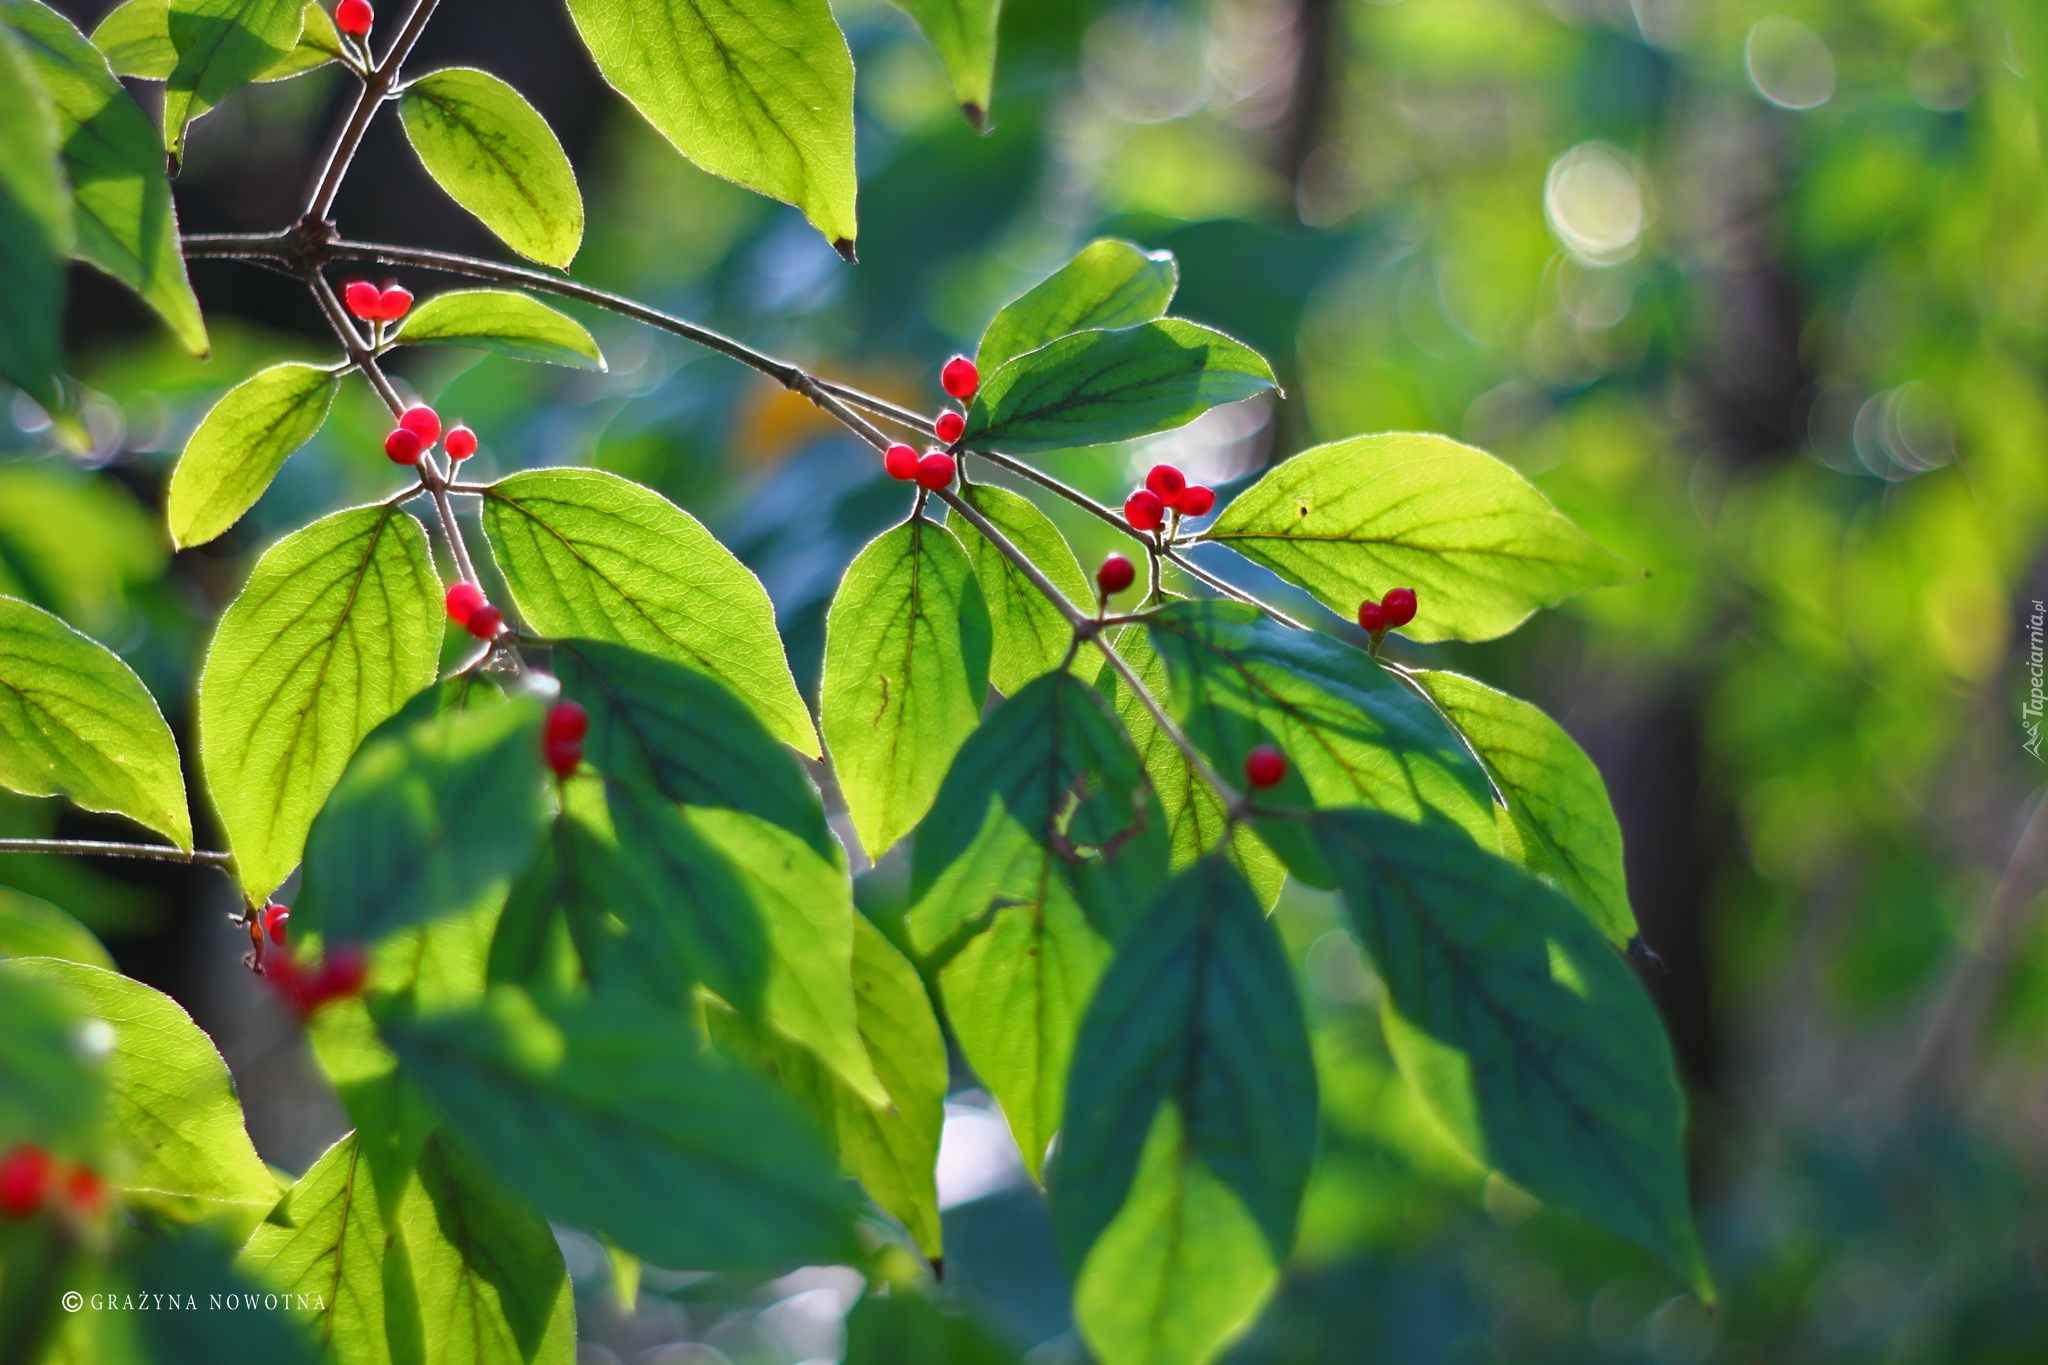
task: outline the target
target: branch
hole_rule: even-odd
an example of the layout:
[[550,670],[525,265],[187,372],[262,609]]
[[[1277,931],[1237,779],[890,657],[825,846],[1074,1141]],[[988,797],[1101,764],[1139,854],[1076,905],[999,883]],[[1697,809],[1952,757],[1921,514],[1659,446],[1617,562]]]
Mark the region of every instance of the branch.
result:
[[44,853],[131,858],[225,867],[231,863],[231,854],[207,850],[185,850],[167,845],[106,841],[17,838],[0,838],[0,853]]
[[401,69],[437,4],[437,0],[417,0],[382,61],[367,74],[357,101],[335,141],[320,176],[308,198],[302,219],[310,223],[326,223],[343,180],[377,107],[388,97]]

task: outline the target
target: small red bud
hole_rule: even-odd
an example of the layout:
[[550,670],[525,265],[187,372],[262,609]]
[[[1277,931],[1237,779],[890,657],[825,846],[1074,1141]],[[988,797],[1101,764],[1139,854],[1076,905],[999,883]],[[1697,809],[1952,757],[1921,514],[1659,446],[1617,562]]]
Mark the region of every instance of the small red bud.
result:
[[549,737],[544,743],[544,757],[549,768],[560,778],[565,780],[574,774],[582,762],[583,746],[579,739]]
[[1191,518],[1205,515],[1213,508],[1215,501],[1215,494],[1209,487],[1200,485],[1190,485],[1181,493],[1178,506],[1183,516]]
[[885,471],[893,478],[902,481],[911,481],[917,477],[919,458],[915,449],[909,445],[900,443],[889,446],[884,455]]
[[403,427],[396,427],[389,433],[384,444],[385,453],[394,463],[409,466],[417,463],[426,448],[426,443],[416,431]]
[[1395,629],[1404,626],[1414,619],[1417,608],[1417,595],[1412,588],[1401,587],[1389,590],[1384,597],[1383,604],[1388,626]]
[[1262,745],[1253,749],[1247,756],[1244,767],[1246,779],[1253,788],[1269,788],[1283,780],[1287,771],[1287,760],[1279,750],[1271,746]]
[[342,33],[359,38],[366,36],[370,30],[374,17],[372,6],[365,0],[340,0],[334,15],[336,27]]
[[954,398],[964,402],[970,400],[978,389],[978,370],[972,361],[963,356],[955,356],[942,368],[941,383],[943,390]]
[[576,701],[564,700],[552,706],[546,716],[545,733],[548,740],[580,741],[588,734],[589,718],[586,709]]
[[65,1181],[64,1190],[65,1204],[73,1215],[84,1218],[98,1217],[107,1207],[109,1191],[106,1184],[99,1175],[81,1164],[72,1168]]
[[399,418],[399,426],[416,434],[424,444],[431,445],[441,434],[441,422],[435,410],[425,405],[415,405],[406,409]]
[[494,639],[502,626],[502,612],[494,606],[485,603],[474,608],[464,623],[470,634],[480,640],[488,641]]
[[935,423],[935,431],[939,440],[949,445],[958,440],[964,431],[965,419],[961,413],[951,410],[946,410],[939,415]]
[[290,918],[289,906],[273,903],[266,906],[262,913],[262,929],[272,943],[281,947],[286,944],[288,922]]
[[1185,477],[1177,467],[1170,464],[1160,464],[1153,467],[1146,475],[1144,486],[1155,494],[1168,507],[1177,507],[1181,496],[1187,486]]
[[485,603],[485,597],[479,588],[465,581],[459,581],[448,588],[445,599],[447,613],[452,623],[465,626],[474,610]]
[[927,452],[918,462],[915,479],[921,487],[931,490],[943,489],[953,481],[956,470],[956,463],[953,456],[942,451]]
[[1112,596],[1130,587],[1135,580],[1135,568],[1127,557],[1119,553],[1111,553],[1106,557],[1097,573],[1098,584],[1105,596]]
[[1133,492],[1127,499],[1124,505],[1126,519],[1133,529],[1140,531],[1153,531],[1163,523],[1165,506],[1160,497],[1149,489],[1142,488]]
[[40,1210],[50,1195],[56,1164],[47,1152],[33,1145],[20,1145],[11,1150],[0,1161],[0,1215],[17,1219],[31,1216]]
[[463,460],[474,454],[478,447],[478,441],[475,433],[465,425],[458,424],[447,432],[443,445],[450,458],[454,460]]
[[381,291],[378,308],[377,317],[385,321],[399,321],[406,315],[413,301],[413,295],[401,286],[394,284],[386,287]]
[[1388,624],[1385,609],[1382,603],[1367,599],[1359,607],[1357,617],[1360,627],[1368,632],[1376,634],[1384,630]]
[[344,301],[348,311],[360,320],[375,320],[381,317],[381,294],[377,286],[365,280],[351,280],[344,287]]

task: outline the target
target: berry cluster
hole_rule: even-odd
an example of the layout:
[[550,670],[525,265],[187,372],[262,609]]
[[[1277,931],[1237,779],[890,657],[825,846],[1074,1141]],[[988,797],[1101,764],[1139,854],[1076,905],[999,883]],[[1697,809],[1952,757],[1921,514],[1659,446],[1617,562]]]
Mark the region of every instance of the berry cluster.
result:
[[1215,505],[1214,491],[1204,485],[1189,485],[1182,471],[1170,464],[1160,464],[1153,467],[1147,474],[1144,485],[1130,494],[1124,505],[1125,519],[1134,530],[1142,532],[1156,531],[1165,523],[1169,512],[1178,517],[1199,517],[1207,514]]
[[350,313],[360,320],[381,324],[401,320],[409,310],[414,298],[410,292],[394,282],[380,288],[367,280],[348,281],[344,288],[344,303]]
[[387,435],[384,445],[385,454],[395,463],[408,466],[416,464],[439,439],[451,460],[459,462],[474,454],[479,446],[476,434],[467,426],[459,424],[449,429],[443,438],[441,419],[432,407],[417,404],[406,409],[399,417],[397,426]]
[[481,589],[466,581],[460,581],[450,587],[445,596],[446,610],[451,622],[466,629],[471,635],[480,640],[490,641],[499,634],[503,626],[502,612],[487,602]]
[[263,967],[263,975],[282,1000],[303,1019],[330,1002],[360,995],[368,976],[368,960],[361,950],[351,945],[339,945],[326,955],[318,965],[308,968],[286,954],[278,954]]
[[27,1219],[54,1205],[80,1219],[99,1216],[107,1207],[109,1190],[99,1175],[84,1165],[64,1163],[37,1145],[25,1144],[14,1147],[0,1161],[0,1215],[10,1219]]
[[1417,595],[1413,589],[1402,587],[1389,590],[1381,600],[1365,599],[1358,611],[1359,625],[1370,634],[1375,650],[1386,631],[1407,625],[1415,617],[1418,604]]
[[341,33],[359,39],[365,38],[370,31],[374,18],[372,6],[365,0],[340,0],[334,11],[335,25]]
[[544,756],[548,766],[560,778],[566,780],[577,770],[583,759],[583,741],[588,732],[589,718],[584,707],[573,701],[563,700],[552,706],[546,716],[543,733]]
[[[899,481],[914,482],[925,489],[936,491],[950,486],[957,472],[955,455],[936,447],[921,455],[909,444],[897,443],[889,446],[884,453],[884,471]],[[963,402],[969,401],[978,389],[978,372],[973,362],[962,356],[954,356],[942,369],[941,386],[950,396]],[[937,437],[948,446],[958,441],[965,428],[965,416],[956,410],[946,409],[933,423]]]

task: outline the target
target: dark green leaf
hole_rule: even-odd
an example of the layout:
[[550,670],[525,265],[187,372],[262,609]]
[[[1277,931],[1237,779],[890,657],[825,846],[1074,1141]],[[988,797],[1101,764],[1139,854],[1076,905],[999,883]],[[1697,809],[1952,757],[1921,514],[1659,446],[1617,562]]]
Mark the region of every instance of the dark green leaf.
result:
[[[1067,654],[1074,632],[1065,615],[1000,551],[963,518],[959,530],[986,602],[992,628],[990,682],[1007,696],[1015,693],[1033,678],[1058,667]],[[961,495],[1040,568],[1069,601],[1086,609],[1093,601],[1094,590],[1059,529],[1029,499],[991,484],[972,484]],[[1101,662],[1098,653],[1086,649],[1076,656],[1075,665],[1081,676],[1092,679]]]
[[1255,352],[1219,332],[1178,319],[1163,319],[1125,328],[1077,332],[1012,359],[984,379],[967,416],[964,440],[972,446],[998,447],[1015,452],[1045,451],[1123,441],[1180,427],[1217,405],[1246,399],[1276,386],[1269,364]]
[[104,57],[69,21],[37,0],[8,0],[0,14],[14,31],[53,107],[64,164],[74,193],[75,256],[92,263],[137,292],[194,355],[206,355],[209,345],[205,324],[187,278],[174,210],[155,126],[115,78]]
[[[229,1361],[259,1361],[266,1365],[315,1365],[318,1355],[306,1332],[277,1305],[265,1302],[263,1287],[235,1266],[233,1248],[206,1230],[190,1230],[171,1237],[145,1231],[132,1236],[125,1245],[120,1264],[132,1292],[160,1304],[171,1298],[194,1303],[195,1311],[147,1310],[134,1312],[141,1346],[140,1358],[154,1365],[217,1365]],[[213,1302],[242,1304],[232,1311],[210,1309]]]
[[479,709],[397,717],[365,740],[311,828],[306,844],[304,887],[294,913],[298,923],[334,941],[364,942],[498,898],[538,849],[546,816],[538,702],[524,699]]
[[85,1002],[57,982],[22,961],[0,961],[0,1037],[7,1041],[0,1049],[0,1152],[19,1144],[30,1141],[78,1158],[96,1157],[99,1151],[105,1095],[98,1054],[81,1025],[86,1018]]
[[1276,467],[1229,504],[1203,538],[1225,544],[1307,589],[1342,617],[1354,616],[1361,602],[1403,585],[1418,593],[1418,614],[1401,632],[1417,640],[1490,639],[1513,629],[1536,610],[1582,591],[1626,581],[1640,574],[1593,542],[1515,469],[1477,449],[1433,434],[1393,433],[1351,438],[1304,451]]
[[113,970],[115,965],[103,944],[84,924],[62,910],[38,898],[10,888],[0,887],[0,957],[50,957]]
[[546,636],[608,639],[690,665],[723,680],[748,703],[776,737],[808,756],[819,756],[817,737],[784,655],[771,601],[758,579],[693,517],[652,491],[614,475],[591,469],[560,468],[523,471],[493,485],[484,499],[483,524],[518,609],[533,628]]
[[9,598],[0,598],[0,785],[33,795],[64,795],[88,809],[118,812],[167,836],[182,849],[193,846],[190,819],[176,744],[157,706],[135,673],[115,655],[46,611]]
[[991,375],[1009,361],[1076,331],[1130,328],[1164,316],[1178,283],[1178,267],[1170,251],[1149,252],[1120,239],[1104,238],[1093,241],[1057,271],[998,312],[981,339],[975,360],[981,373]]
[[57,372],[61,368],[66,259],[74,242],[70,191],[59,156],[58,121],[17,40],[0,28],[0,376],[20,387],[48,411],[62,404]]
[[826,0],[778,0],[760,7],[727,0],[569,0],[570,13],[601,73],[678,150],[709,172],[798,207],[842,254],[850,254],[856,237],[852,59]]
[[580,323],[524,294],[500,290],[451,290],[433,296],[411,311],[393,338],[401,344],[442,344],[486,349],[519,358],[602,372],[607,367],[595,341]]
[[297,46],[303,25],[303,0],[169,0],[167,27],[178,60],[168,76],[163,113],[164,147],[174,164],[182,159],[185,130],[190,122],[216,106],[231,93],[285,61]]
[[1712,1290],[1687,1203],[1681,1097],[1661,1020],[1624,963],[1577,907],[1534,878],[1437,824],[1419,825],[1356,809],[1317,816],[1317,836],[1359,935],[1386,987],[1383,1011],[1389,1044],[1401,1069],[1452,1134],[1473,1154],[1531,1193],[1657,1252],[1705,1299]]
[[190,437],[171,478],[165,510],[173,543],[181,548],[208,542],[230,528],[262,495],[287,457],[311,439],[323,425],[340,386],[341,373],[325,367],[287,362],[265,369],[228,392],[208,413]]
[[790,1101],[744,1070],[717,1065],[672,1015],[619,998],[545,1016],[517,988],[497,986],[480,1009],[386,1020],[381,1027],[406,1068],[505,1186],[519,1190],[555,1219],[593,1228],[634,1254],[661,1265],[736,1269],[853,1258],[853,1199],[833,1171],[830,1156]]
[[1614,944],[1627,945],[1638,931],[1627,893],[1620,827],[1599,770],[1571,737],[1538,707],[1451,672],[1420,671],[1414,674],[1477,751],[1502,793],[1521,837],[1519,853],[1529,870],[1552,877]]
[[1015,1365],[1016,1359],[979,1321],[964,1312],[941,1306],[898,1285],[886,1298],[869,1292],[848,1316],[846,1365]]
[[822,724],[838,780],[858,836],[871,857],[878,857],[919,822],[933,801],[950,761],[978,721],[986,690],[991,634],[986,606],[964,550],[949,530],[919,515],[876,538],[853,560],[839,586],[829,612],[820,696]]
[[995,70],[998,22],[1001,0],[895,0],[911,16],[942,59],[957,101],[970,124],[978,131],[986,132]]
[[246,895],[260,900],[284,880],[299,861],[307,831],[362,738],[433,681],[445,627],[440,586],[421,527],[410,516],[390,506],[369,506],[332,514],[276,544],[258,562],[242,592],[221,616],[199,683],[200,760]]
[[429,174],[459,204],[517,252],[544,264],[566,269],[581,245],[584,223],[583,206],[571,164],[545,120],[512,87],[490,73],[470,68],[449,68],[407,82],[399,99],[399,110],[407,136]]

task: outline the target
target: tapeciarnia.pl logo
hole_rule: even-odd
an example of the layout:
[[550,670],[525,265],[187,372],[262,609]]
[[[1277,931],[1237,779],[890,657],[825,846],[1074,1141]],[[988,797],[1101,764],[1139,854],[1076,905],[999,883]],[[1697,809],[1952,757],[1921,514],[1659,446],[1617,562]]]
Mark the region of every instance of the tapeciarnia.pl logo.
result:
[[2042,725],[2044,710],[2048,710],[2048,689],[2044,689],[2044,675],[2048,675],[2048,655],[2044,655],[2044,623],[2048,623],[2048,604],[2035,599],[2028,622],[2029,647],[2026,664],[2029,677],[2029,692],[2022,709],[2022,721],[2027,737],[2023,748],[2038,760],[2042,758]]

